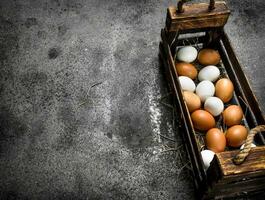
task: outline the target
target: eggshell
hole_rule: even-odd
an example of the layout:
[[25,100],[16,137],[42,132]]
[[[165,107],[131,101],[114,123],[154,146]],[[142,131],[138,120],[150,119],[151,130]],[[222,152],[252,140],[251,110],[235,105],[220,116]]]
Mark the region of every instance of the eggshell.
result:
[[196,78],[198,73],[197,70],[194,65],[190,64],[191,63],[179,62],[181,63],[176,63],[175,67],[176,67],[177,72],[179,76],[186,76],[192,79],[195,79]]
[[208,112],[203,110],[196,110],[191,114],[191,118],[193,123],[193,126],[197,129],[201,131],[206,131],[214,127],[215,127],[215,120],[213,116]]
[[224,105],[222,101],[217,97],[208,97],[205,102],[204,105],[204,109],[209,112],[214,116],[218,116],[219,115],[223,112],[224,108]]
[[247,129],[244,126],[240,125],[236,125],[231,127],[227,130],[226,135],[227,144],[232,147],[240,147],[245,141],[247,137],[248,133]]
[[219,97],[224,103],[226,103],[231,100],[233,96],[234,88],[233,84],[230,80],[226,78],[221,78],[223,79],[218,80],[215,86],[215,96]]
[[200,50],[200,51],[198,55],[198,59],[199,63],[201,63],[203,65],[217,65],[220,61],[220,56],[218,52],[219,51],[217,51],[213,49],[204,49]]
[[200,70],[200,71],[198,75],[198,77],[199,81],[208,80],[212,82],[215,82],[218,78],[220,75],[220,71],[216,66],[210,65],[208,66],[207,66]]
[[215,153],[213,151],[209,150],[204,150],[200,152],[202,153],[201,154],[204,165],[204,169],[207,170],[209,168],[210,164],[214,157]]
[[196,87],[195,84],[191,78],[184,76],[179,76],[179,79],[182,90],[187,91],[189,91],[194,92]]
[[211,150],[216,153],[224,151],[226,146],[226,139],[225,135],[222,131],[217,128],[213,128],[209,130],[208,130],[206,134],[206,145],[209,150]]
[[229,106],[224,110],[223,115],[223,120],[226,125],[229,126],[237,125],[241,123],[243,116],[243,112],[240,106],[236,105],[231,105]]
[[189,112],[193,112],[195,110],[199,109],[201,106],[201,101],[199,97],[195,94],[189,91],[184,91],[183,94],[184,99],[187,105]]
[[211,82],[207,80],[201,82],[197,85],[196,89],[196,93],[200,98],[203,103],[208,97],[209,97],[213,96],[215,92],[215,88],[212,82]]
[[195,48],[192,46],[185,46],[187,47],[182,47],[182,48],[178,50],[177,55],[178,60],[181,61],[189,63],[193,62],[197,57],[198,52],[197,52],[196,48]]

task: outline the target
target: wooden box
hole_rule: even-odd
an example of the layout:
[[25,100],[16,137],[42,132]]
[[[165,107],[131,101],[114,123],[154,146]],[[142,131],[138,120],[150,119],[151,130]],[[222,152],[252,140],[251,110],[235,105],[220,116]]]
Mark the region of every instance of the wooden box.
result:
[[184,5],[182,1],[177,7],[169,7],[167,13],[166,26],[161,31],[161,40],[159,48],[159,57],[168,82],[171,90],[174,95],[174,102],[176,105],[177,113],[180,113],[181,126],[181,130],[192,166],[196,192],[199,199],[204,199],[232,197],[243,195],[249,195],[265,191],[265,137],[264,132],[259,132],[254,139],[257,147],[251,149],[250,153],[242,165],[235,165],[232,160],[239,150],[237,149],[216,153],[214,158],[209,168],[205,171],[201,155],[203,144],[202,138],[197,133],[193,126],[189,112],[185,103],[175,67],[175,59],[176,49],[187,44],[196,46],[200,48],[209,47],[218,50],[221,57],[221,61],[219,66],[234,84],[234,95],[232,101],[240,105],[242,109],[247,111],[244,116],[244,124],[251,129],[259,125],[265,125],[265,120],[258,103],[251,89],[246,77],[224,30],[224,26],[228,20],[230,12],[225,3],[211,1],[211,5],[203,3]]

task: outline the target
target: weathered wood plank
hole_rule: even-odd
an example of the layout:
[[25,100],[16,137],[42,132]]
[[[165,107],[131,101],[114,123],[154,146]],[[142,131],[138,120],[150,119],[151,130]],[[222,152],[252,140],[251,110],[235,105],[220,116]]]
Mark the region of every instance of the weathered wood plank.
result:
[[211,11],[209,11],[209,4],[207,3],[189,4],[187,4],[183,5],[184,12],[182,13],[177,13],[177,7],[173,6],[170,6],[168,9],[170,16],[173,19],[181,19],[189,17],[190,18],[194,17],[193,18],[209,16],[213,16],[221,14],[226,14],[228,13],[228,9],[225,3],[223,2],[216,2],[215,5],[215,9]]
[[216,154],[217,157],[219,161],[219,165],[221,169],[222,174],[225,176],[232,175],[241,174],[254,171],[259,174],[259,171],[265,170],[265,146],[260,146],[262,147],[256,147],[252,149],[249,155],[244,162],[240,165],[235,165],[232,160],[232,158],[239,152],[237,151],[227,151],[219,153]]
[[195,185],[198,191],[201,191],[201,195],[206,188],[206,175],[203,168],[203,165],[198,147],[197,146],[196,141],[194,137],[194,134],[188,134],[188,132],[192,133],[194,132],[192,126],[190,125],[191,121],[187,122],[187,116],[190,114],[187,114],[187,108],[184,103],[181,90],[179,84],[177,85],[176,81],[178,81],[177,76],[174,65],[174,62],[168,45],[165,37],[165,33],[163,29],[161,32],[162,42],[160,45],[160,55],[163,61],[163,64],[165,68],[166,75],[170,84],[171,88],[176,99],[177,107],[179,108],[180,112],[179,114],[185,116],[183,117],[182,118],[183,126],[183,130],[190,130],[185,134],[183,134],[184,137],[186,141],[185,145],[189,153],[190,159],[192,164],[193,172],[195,179],[196,180]]
[[[243,71],[242,67],[239,62],[236,56],[228,38],[224,31],[223,29],[220,33],[221,38],[216,43],[217,46],[220,54],[227,70],[229,74],[229,77],[239,86],[234,89],[237,90],[237,94],[241,96],[247,104],[249,106],[247,107],[248,111],[246,117],[248,121],[253,122],[251,128],[253,128],[258,125],[265,124],[265,119],[257,100],[251,88],[248,80],[246,76]],[[255,140],[256,138],[258,139],[260,144],[264,144],[265,146],[265,134],[259,133],[255,136]],[[246,108],[246,106],[244,102],[241,106],[242,108]],[[253,118],[250,121],[249,118]]]
[[211,11],[208,10],[209,5],[205,3],[193,4],[183,5],[184,11],[185,12],[181,13],[177,13],[177,8],[173,6],[168,8],[167,20],[166,23],[167,29],[169,32],[173,31],[177,31],[189,29],[203,28],[210,27],[220,27],[224,26],[228,19],[230,12],[225,3],[223,2],[216,2],[215,7],[215,9]]
[[[243,90],[246,95],[247,102],[252,109],[255,114],[255,116],[257,119],[257,123],[260,124],[265,124],[265,119],[258,102],[251,88],[248,80],[234,52],[234,50],[232,46],[231,47],[231,43],[228,38],[228,37],[224,31],[223,32],[221,35],[221,40],[223,44],[225,49],[227,51],[227,55],[233,66],[233,70],[234,70],[240,82]],[[218,44],[221,46],[222,44]]]
[[208,198],[213,197],[217,198],[215,199],[233,197],[242,195],[246,195],[247,193],[260,192],[264,192],[265,188],[265,185],[264,176],[260,176],[252,179],[249,179],[238,181],[233,182],[228,184],[229,183],[223,184],[217,184],[212,187],[210,187],[206,195]]

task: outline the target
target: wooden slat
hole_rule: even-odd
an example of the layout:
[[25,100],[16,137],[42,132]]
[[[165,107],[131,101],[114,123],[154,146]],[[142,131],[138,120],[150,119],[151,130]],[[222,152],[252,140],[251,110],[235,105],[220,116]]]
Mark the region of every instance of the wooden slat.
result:
[[226,176],[240,174],[251,172],[262,173],[264,173],[265,169],[265,146],[260,146],[262,147],[256,147],[252,149],[249,155],[246,159],[243,164],[239,165],[235,165],[232,160],[232,158],[239,152],[237,151],[226,151],[221,153],[217,153],[216,155],[218,159],[220,168],[223,175]]
[[[243,98],[245,102],[240,105],[243,109],[246,108],[245,101],[246,102],[248,106],[248,111],[246,117],[248,121],[253,122],[251,128],[254,128],[255,126],[265,124],[265,119],[257,100],[251,88],[248,80],[246,76],[243,71],[242,67],[239,62],[236,56],[228,38],[223,29],[220,33],[221,37],[216,44],[217,46],[223,62],[231,80],[234,80],[232,81],[238,85],[235,88],[236,93]],[[259,143],[265,145],[265,139],[264,134],[260,133],[259,133],[254,137],[259,139]]]
[[207,198],[214,197],[219,199],[224,198],[233,197],[248,193],[259,192],[264,192],[265,188],[265,178],[264,176],[262,177],[261,176],[251,179],[249,179],[238,181],[228,184],[220,184],[214,185],[211,189],[210,187],[206,195],[209,197]]
[[198,147],[196,143],[194,132],[189,115],[187,108],[183,99],[182,92],[179,82],[178,83],[177,73],[175,69],[174,63],[169,46],[166,40],[165,30],[162,29],[161,32],[162,42],[160,45],[160,55],[163,61],[163,64],[166,70],[165,71],[172,90],[175,97],[177,106],[180,112],[179,113],[182,118],[182,123],[183,121],[182,127],[184,132],[183,133],[184,139],[186,140],[185,145],[189,153],[190,160],[192,164],[193,172],[195,179],[195,186],[199,192],[198,193],[199,197],[206,189],[206,175],[204,171],[200,153]]
[[179,31],[183,30],[196,28],[213,27],[220,27],[224,25],[227,21],[227,15],[219,15],[212,19],[207,18],[207,17],[196,19],[185,19],[181,20],[181,24],[180,21],[173,21],[171,22],[169,30],[171,31],[175,31],[179,30]]
[[191,144],[191,148],[193,148],[194,153],[197,160],[197,167],[200,171],[199,175],[201,176],[200,180],[201,179],[205,180],[205,175],[200,152],[195,138],[195,132],[192,124],[190,115],[182,94],[182,90],[179,82],[178,75],[176,70],[174,61],[168,44],[166,43],[165,38],[164,30],[162,30],[162,34],[161,35],[164,46],[164,49],[167,55],[168,66],[171,74],[172,74],[173,78],[174,87],[173,90],[174,90],[181,107],[181,114],[183,115],[184,119],[184,124]]
[[[257,192],[264,191],[265,189],[265,170],[252,171],[250,172],[235,174],[228,175],[224,175],[222,172],[222,168],[220,167],[219,158],[215,155],[214,159],[211,164],[210,168],[207,170],[208,184],[209,185],[207,193],[205,194],[205,198],[208,199],[213,197],[217,198],[230,197],[237,196],[243,193],[244,194],[251,192]],[[231,161],[231,157],[229,160]]]
[[179,31],[189,29],[205,28],[216,27],[220,27],[224,26],[228,19],[230,12],[225,3],[223,2],[216,2],[215,7],[215,9],[211,11],[208,10],[208,4],[204,3],[193,4],[185,5],[183,7],[185,12],[181,13],[177,13],[177,8],[173,6],[168,8],[167,20],[166,23],[168,32],[173,31]]
[[265,170],[253,171],[241,174],[236,174],[226,175],[226,176],[222,173],[222,169],[220,167],[219,162],[217,157],[215,155],[214,159],[211,164],[210,168],[207,170],[208,184],[215,187],[217,186],[224,185],[232,184],[236,182],[243,182],[247,180],[254,179],[262,177],[265,179]]
[[250,107],[251,107],[257,119],[257,123],[260,124],[265,124],[265,119],[258,102],[251,88],[248,80],[236,56],[229,40],[224,30],[221,38],[221,42],[222,41],[228,56],[233,66],[233,70],[234,70],[241,84],[243,90],[246,95],[246,98]]
[[170,6],[168,9],[171,19],[177,19],[192,18],[205,17],[209,17],[209,16],[213,17],[216,15],[225,14],[230,13],[227,11],[229,11],[225,3],[223,2],[216,2],[215,7],[215,9],[211,11],[208,10],[209,4],[207,3],[187,4],[183,5],[184,12],[182,13],[177,13],[177,7],[175,6]]
[[[195,154],[193,144],[190,137],[188,133],[184,134],[186,141],[185,145],[187,145],[187,149],[189,152],[192,165],[194,172],[194,177],[196,177],[196,180],[200,182],[201,180],[200,172],[199,170],[197,158],[197,155]],[[164,55],[163,49],[160,50],[160,55],[163,60],[164,65],[167,77],[170,84],[171,89],[174,94],[175,98],[176,98],[177,102],[180,102],[178,94],[175,83],[174,82],[174,78],[171,71],[167,61],[167,57],[168,56]],[[182,109],[181,104],[177,103],[177,106],[180,111],[180,115],[182,113]],[[184,119],[183,119],[184,121],[186,120]]]

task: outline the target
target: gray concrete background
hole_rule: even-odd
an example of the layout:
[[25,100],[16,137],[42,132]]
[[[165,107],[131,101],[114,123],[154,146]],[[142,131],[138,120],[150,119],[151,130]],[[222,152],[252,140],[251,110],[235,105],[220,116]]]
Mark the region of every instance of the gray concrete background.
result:
[[[162,97],[168,93],[165,81],[159,69],[158,58],[158,46],[160,39],[160,30],[164,25],[167,6],[177,3],[174,1],[163,1],[145,0],[141,1],[123,0],[44,0],[0,0],[0,9],[0,149],[0,191],[1,199],[194,199],[192,179],[189,173],[189,164],[178,133],[175,139],[172,121],[172,110],[160,103]],[[265,83],[264,77],[265,35],[264,16],[265,4],[263,0],[234,1],[228,1],[232,11],[226,30],[233,44],[263,111],[265,111]],[[162,138],[159,134],[174,138],[175,142]],[[178,148],[178,151],[166,151],[172,149]],[[164,102],[170,101],[165,97]]]

